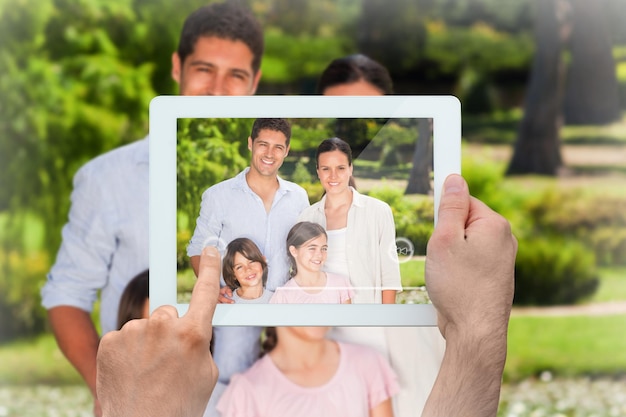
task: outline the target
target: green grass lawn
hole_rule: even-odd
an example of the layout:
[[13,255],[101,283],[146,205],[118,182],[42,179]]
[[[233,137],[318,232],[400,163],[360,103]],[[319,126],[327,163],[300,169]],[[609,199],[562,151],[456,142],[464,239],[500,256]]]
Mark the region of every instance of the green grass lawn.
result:
[[0,385],[16,385],[49,384],[59,385],[66,384],[80,384],[82,380],[80,376],[65,358],[59,349],[52,334],[44,334],[36,338],[20,341],[0,346]]
[[400,269],[402,280],[402,287],[417,287],[425,285],[424,274],[424,266],[425,262],[424,258],[414,258],[407,262],[400,263]]
[[558,376],[601,375],[624,375],[626,371],[626,339],[623,334],[626,327],[626,315],[616,315],[612,316],[577,316],[555,317],[515,316],[511,318],[509,329],[508,348],[508,356],[505,368],[505,381],[516,381],[539,374],[543,371],[549,371]]

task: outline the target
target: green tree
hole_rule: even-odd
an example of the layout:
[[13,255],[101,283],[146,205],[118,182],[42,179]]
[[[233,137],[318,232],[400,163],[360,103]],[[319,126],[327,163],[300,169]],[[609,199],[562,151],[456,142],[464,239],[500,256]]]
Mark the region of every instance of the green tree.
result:
[[[233,177],[248,165],[247,148],[247,140],[253,120],[245,119],[181,119],[178,126],[177,149],[177,203],[178,211],[188,219],[195,219],[199,212],[202,193],[209,187],[226,179]],[[245,143],[246,147],[241,146]]]

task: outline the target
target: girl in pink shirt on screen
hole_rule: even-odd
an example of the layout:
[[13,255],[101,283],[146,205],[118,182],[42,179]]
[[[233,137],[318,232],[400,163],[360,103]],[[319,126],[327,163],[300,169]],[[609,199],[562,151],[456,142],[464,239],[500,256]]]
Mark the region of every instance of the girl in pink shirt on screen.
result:
[[288,256],[290,264],[290,278],[284,286],[277,287],[269,303],[339,303],[350,304],[354,293],[348,277],[342,275],[321,271],[327,256],[327,234],[323,227],[316,223],[308,222],[299,222],[291,228],[288,234],[286,243]]
[[337,342],[326,338],[328,327],[278,327],[267,329],[267,337],[263,347],[266,354],[244,373],[234,375],[216,407],[223,417],[317,417],[321,416],[364,417],[393,417],[391,399],[399,390],[397,378],[387,361],[377,351],[364,346]]

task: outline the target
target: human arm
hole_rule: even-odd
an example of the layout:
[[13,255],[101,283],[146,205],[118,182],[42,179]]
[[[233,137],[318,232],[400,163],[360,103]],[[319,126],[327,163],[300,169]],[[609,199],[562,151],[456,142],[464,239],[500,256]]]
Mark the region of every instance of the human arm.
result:
[[89,313],[80,309],[70,306],[58,306],[48,310],[48,319],[60,350],[85,381],[94,398],[94,415],[100,416],[100,408],[96,394],[96,356],[99,342],[99,338]]
[[382,303],[385,304],[395,304],[397,291],[395,290],[383,290],[382,293]]
[[391,398],[389,398],[370,409],[369,417],[393,417],[393,411]]
[[202,196],[199,213],[192,236],[187,246],[186,251],[194,274],[198,277],[201,254],[204,248],[208,246],[213,246],[223,250],[228,242],[220,242],[223,227],[221,219],[223,219],[222,210],[219,201],[219,193],[214,186],[205,190]]
[[514,268],[517,242],[507,221],[478,200],[470,197],[467,185],[460,175],[452,175],[446,179],[439,209],[439,221],[428,244],[426,263],[426,283],[429,295],[437,311],[439,329],[446,340],[446,349],[440,371],[425,406],[422,417],[446,416],[496,416],[503,370],[506,357],[508,324],[514,292]]
[[382,297],[381,302],[384,304],[394,304],[396,300],[397,289],[401,289],[402,285],[396,241],[395,223],[391,209],[386,203],[381,206],[381,212],[378,216],[379,251],[382,282]]
[[[115,328],[117,320],[116,300],[119,294],[115,292],[125,284],[139,268],[147,267],[147,171],[147,167],[133,162],[136,151],[147,147],[147,143],[138,142],[97,158],[83,166],[74,177],[68,221],[62,230],[62,243],[42,291],[42,304],[48,311],[48,319],[60,349],[84,380],[94,396],[94,415],[100,415],[98,403],[95,397],[96,371],[96,353],[99,337],[89,315],[101,289],[102,299],[100,318],[103,332]],[[121,224],[128,225],[121,235],[119,228]],[[123,200],[125,210],[121,210],[118,203]],[[124,180],[126,188],[120,186]],[[146,181],[142,181],[144,173]]]
[[162,306],[155,310],[149,318],[129,321],[120,331],[111,332],[103,337],[97,355],[97,392],[102,408],[104,417],[148,417],[157,416],[180,417],[198,417],[203,415],[210,396],[217,380],[218,371],[209,350],[212,334],[212,319],[219,291],[220,259],[218,251],[210,246],[203,250],[199,266],[199,276],[193,290],[187,313],[180,319],[174,306]]

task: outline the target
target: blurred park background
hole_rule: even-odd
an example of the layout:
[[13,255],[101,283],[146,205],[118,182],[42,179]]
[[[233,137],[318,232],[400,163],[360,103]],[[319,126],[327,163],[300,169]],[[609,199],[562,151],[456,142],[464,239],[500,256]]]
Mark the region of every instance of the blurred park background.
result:
[[[500,414],[504,416],[626,416],[626,239],[626,24],[626,0],[241,0],[259,17],[267,34],[259,94],[314,94],[317,76],[332,59],[359,51],[379,61],[390,70],[397,94],[454,94],[461,100],[463,112],[463,171],[473,193],[509,219],[520,242],[516,271],[516,306],[510,325],[509,349]],[[60,243],[60,231],[67,218],[72,177],[78,168],[96,155],[144,136],[148,129],[148,104],[155,95],[178,93],[170,74],[170,63],[185,16],[208,1],[183,0],[0,0],[0,416],[91,415],[90,399],[78,376],[63,358],[47,328],[38,294]],[[405,182],[389,198],[402,194]],[[383,159],[371,169],[385,169]]]

